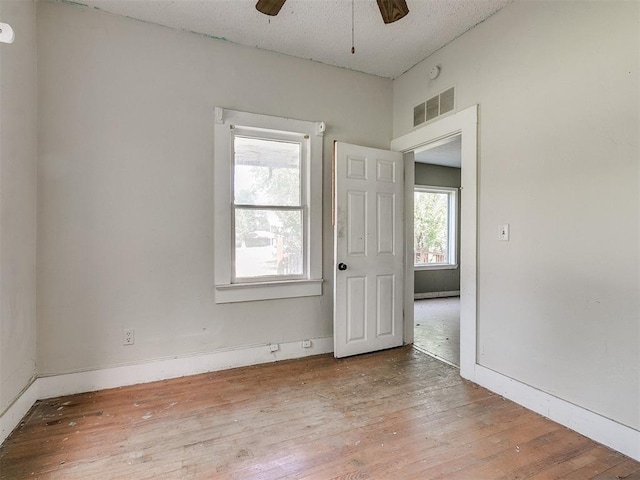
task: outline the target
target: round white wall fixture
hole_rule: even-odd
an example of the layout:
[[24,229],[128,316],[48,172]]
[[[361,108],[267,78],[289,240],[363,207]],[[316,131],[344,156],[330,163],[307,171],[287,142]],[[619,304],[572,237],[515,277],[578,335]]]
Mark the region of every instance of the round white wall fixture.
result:
[[9,25],[5,23],[0,23],[0,42],[5,43],[9,43],[9,44],[13,42],[15,38],[15,35],[13,30],[10,25]]
[[441,70],[439,66],[434,66],[429,72],[429,78],[432,80],[436,79],[439,75]]

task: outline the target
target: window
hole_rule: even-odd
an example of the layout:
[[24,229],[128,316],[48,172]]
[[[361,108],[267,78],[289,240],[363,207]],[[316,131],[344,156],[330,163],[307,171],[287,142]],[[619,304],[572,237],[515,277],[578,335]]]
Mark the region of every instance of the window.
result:
[[215,185],[215,215],[214,219],[216,302],[222,303],[316,295],[321,295],[322,216],[321,211],[322,135],[319,123],[287,119],[216,108],[214,177]]
[[414,195],[414,268],[419,269],[457,268],[456,250],[457,236],[456,232],[457,220],[457,188],[415,186]]
[[303,240],[306,228],[302,189],[302,160],[308,147],[308,139],[303,135],[269,133],[258,130],[237,127],[232,130],[234,159],[233,173],[232,218],[234,238],[232,283],[259,281],[269,278],[304,278],[307,266],[305,261]]

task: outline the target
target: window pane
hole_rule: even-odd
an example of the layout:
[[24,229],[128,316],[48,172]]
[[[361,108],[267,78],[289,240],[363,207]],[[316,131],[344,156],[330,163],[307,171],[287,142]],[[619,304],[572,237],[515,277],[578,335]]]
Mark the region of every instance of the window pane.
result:
[[303,230],[302,211],[262,210],[247,208],[235,208],[235,251],[236,255],[235,278],[273,276],[291,276],[303,274],[303,246],[302,242]]
[[448,230],[449,222],[449,193],[415,192],[414,197],[414,242],[415,264],[436,264],[449,263],[448,252],[448,246],[449,234]]
[[301,147],[299,143],[234,136],[234,203],[244,205],[258,205],[301,206],[300,182]]

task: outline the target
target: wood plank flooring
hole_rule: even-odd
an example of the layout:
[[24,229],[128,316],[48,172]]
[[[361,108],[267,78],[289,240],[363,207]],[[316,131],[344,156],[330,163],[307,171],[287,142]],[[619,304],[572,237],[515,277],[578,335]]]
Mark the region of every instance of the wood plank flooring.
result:
[[640,464],[515,404],[461,379],[457,370],[409,347],[338,360],[325,355],[46,400],[37,403],[0,449],[0,479],[137,479],[465,479],[593,479],[597,480],[640,479]]
[[460,363],[460,297],[446,297],[417,300],[414,303],[414,347],[420,350],[446,362],[459,367]]

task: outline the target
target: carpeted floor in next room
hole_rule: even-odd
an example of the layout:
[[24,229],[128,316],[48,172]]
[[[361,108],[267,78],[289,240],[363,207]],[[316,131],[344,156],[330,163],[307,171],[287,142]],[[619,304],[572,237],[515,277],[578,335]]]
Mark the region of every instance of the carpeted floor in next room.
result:
[[447,297],[417,300],[414,303],[414,322],[415,326],[414,337],[414,347],[439,359],[456,366],[460,365],[460,297]]

